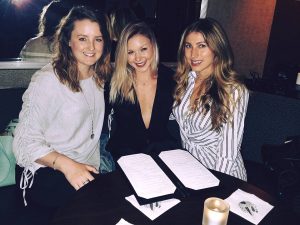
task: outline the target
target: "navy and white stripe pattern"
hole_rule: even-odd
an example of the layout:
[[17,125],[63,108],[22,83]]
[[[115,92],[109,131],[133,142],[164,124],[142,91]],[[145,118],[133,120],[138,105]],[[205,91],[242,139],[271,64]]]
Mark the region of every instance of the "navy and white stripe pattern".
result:
[[192,94],[196,77],[196,72],[190,72],[187,89],[183,97],[180,105],[173,108],[173,115],[179,124],[182,143],[183,147],[187,150],[203,164],[208,168],[222,172],[243,180],[247,180],[246,172],[240,151],[244,128],[244,123],[249,97],[249,92],[245,88],[239,92],[236,88],[232,92],[233,98],[236,102],[233,115],[232,122],[224,124],[219,132],[211,129],[212,127],[210,111],[205,115],[199,112],[191,113],[189,109],[190,102],[190,98]]

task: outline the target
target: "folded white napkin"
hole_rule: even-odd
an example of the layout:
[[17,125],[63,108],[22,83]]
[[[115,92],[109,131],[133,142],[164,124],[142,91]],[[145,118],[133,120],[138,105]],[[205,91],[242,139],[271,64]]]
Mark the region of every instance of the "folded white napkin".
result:
[[254,224],[258,224],[270,211],[273,207],[273,206],[259,198],[253,194],[248,193],[239,189],[238,189],[228,197],[228,198],[224,200],[229,203],[230,207],[230,211],[240,216]]
[[157,206],[155,206],[155,202],[152,210],[149,204],[145,205],[139,205],[134,195],[132,195],[124,198],[128,201],[139,210],[149,218],[152,220],[156,219],[158,217],[171,208],[180,202],[180,200],[176,199],[170,199],[162,201],[159,201]]
[[116,225],[135,225],[128,222],[122,218],[121,219]]

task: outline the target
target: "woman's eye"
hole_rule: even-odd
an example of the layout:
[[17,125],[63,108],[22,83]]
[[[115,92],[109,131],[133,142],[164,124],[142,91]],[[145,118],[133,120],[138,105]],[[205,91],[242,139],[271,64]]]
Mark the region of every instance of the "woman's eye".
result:
[[204,48],[208,46],[205,44],[199,44],[199,47],[202,48]]
[[186,48],[191,48],[191,45],[186,43],[184,46]]
[[141,50],[142,52],[147,50],[146,46],[145,48],[142,48]]
[[128,55],[129,55],[133,54],[133,51],[128,51]]
[[80,40],[78,41],[85,41],[87,39],[82,37],[78,39]]
[[96,41],[98,42],[102,42],[103,39],[101,38],[97,38]]

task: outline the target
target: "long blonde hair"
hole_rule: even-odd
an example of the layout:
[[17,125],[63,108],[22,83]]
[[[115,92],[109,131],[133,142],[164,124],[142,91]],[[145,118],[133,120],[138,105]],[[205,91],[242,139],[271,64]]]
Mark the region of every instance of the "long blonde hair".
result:
[[[213,71],[211,74],[196,91],[196,98],[191,104],[191,109],[194,114],[202,106],[203,109],[201,113],[206,114],[210,109],[212,121],[212,129],[218,131],[222,126],[222,124],[227,122],[231,119],[234,107],[236,103],[234,99],[232,99],[232,92],[237,88],[240,94],[244,87],[242,84],[241,79],[233,69],[233,57],[230,45],[225,32],[216,20],[209,18],[200,19],[195,22],[186,28],[182,35],[178,51],[178,62],[175,77],[177,84],[174,94],[175,102],[175,106],[179,105],[187,88],[188,82],[188,75],[191,70],[191,68],[185,57],[185,42],[188,35],[192,32],[198,32],[202,34],[208,46],[214,54]],[[204,86],[205,90],[201,90]]]
[[134,22],[127,25],[122,32],[116,48],[115,67],[110,86],[110,102],[114,103],[118,100],[121,101],[125,100],[135,104],[136,98],[134,88],[134,77],[135,71],[133,67],[128,64],[128,48],[127,46],[129,39],[136,35],[142,35],[148,38],[154,49],[154,59],[151,64],[151,68],[153,72],[157,70],[159,58],[157,41],[153,32],[147,24],[143,22]]

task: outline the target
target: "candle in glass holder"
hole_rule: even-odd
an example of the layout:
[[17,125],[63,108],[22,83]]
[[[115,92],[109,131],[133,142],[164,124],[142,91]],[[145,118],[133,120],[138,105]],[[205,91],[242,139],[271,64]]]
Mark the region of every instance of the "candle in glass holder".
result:
[[206,199],[204,203],[203,218],[202,225],[226,225],[227,223],[229,211],[229,204],[225,201],[219,198],[212,197],[207,199]]

